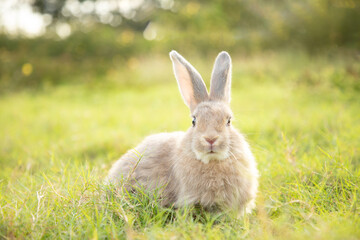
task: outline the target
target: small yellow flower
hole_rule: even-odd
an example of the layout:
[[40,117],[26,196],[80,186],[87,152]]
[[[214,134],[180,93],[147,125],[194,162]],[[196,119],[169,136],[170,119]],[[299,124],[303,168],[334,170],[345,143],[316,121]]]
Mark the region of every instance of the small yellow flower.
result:
[[26,64],[23,64],[22,68],[22,72],[24,76],[28,76],[32,74],[33,70],[33,68],[32,64],[28,63],[24,63]]

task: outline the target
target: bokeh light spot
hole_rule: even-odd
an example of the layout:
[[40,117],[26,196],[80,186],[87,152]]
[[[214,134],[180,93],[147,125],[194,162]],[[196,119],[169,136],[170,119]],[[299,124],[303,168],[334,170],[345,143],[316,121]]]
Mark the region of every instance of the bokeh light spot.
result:
[[28,63],[24,63],[26,64],[23,64],[22,68],[22,72],[24,76],[28,76],[32,74],[33,70],[33,68],[32,64]]
[[156,39],[157,35],[157,33],[156,28],[154,24],[150,22],[145,29],[143,33],[144,38],[147,40],[152,40]]

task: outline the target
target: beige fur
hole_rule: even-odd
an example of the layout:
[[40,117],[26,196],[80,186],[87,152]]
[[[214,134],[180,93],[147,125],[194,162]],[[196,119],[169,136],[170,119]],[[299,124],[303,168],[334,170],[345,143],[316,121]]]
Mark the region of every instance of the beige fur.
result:
[[[190,109],[192,114],[196,119],[195,126],[189,128],[187,132],[161,133],[147,137],[144,141],[133,150],[129,151],[116,162],[111,169],[106,181],[115,184],[123,183],[128,190],[137,185],[145,186],[149,191],[161,188],[162,205],[167,206],[174,205],[178,207],[186,205],[200,204],[206,208],[220,207],[223,211],[231,211],[241,214],[245,211],[250,212],[253,207],[258,185],[258,173],[255,160],[244,137],[235,129],[228,122],[232,115],[229,105],[230,99],[231,77],[231,60],[229,55],[225,52],[220,53],[215,63],[211,81],[210,94],[207,93],[205,85],[200,75],[184,58],[174,51],[169,53],[174,65],[174,70],[183,99]],[[209,139],[215,142],[210,144]]]

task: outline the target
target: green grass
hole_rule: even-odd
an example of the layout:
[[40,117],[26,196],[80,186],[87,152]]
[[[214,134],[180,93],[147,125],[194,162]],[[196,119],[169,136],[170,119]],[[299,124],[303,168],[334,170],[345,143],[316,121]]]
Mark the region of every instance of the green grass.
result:
[[[113,162],[147,135],[164,131],[186,130],[191,124],[188,110],[181,100],[171,69],[170,59],[141,59],[137,68],[130,70],[124,68],[114,72],[103,79],[106,83],[95,85],[67,85],[46,88],[38,91],[23,91],[3,94],[0,100],[0,238],[64,238],[175,239],[351,239],[360,239],[360,168],[360,114],[359,82],[360,64],[350,56],[343,55],[310,57],[296,52],[277,54],[271,53],[248,57],[234,57],[232,107],[235,114],[234,125],[246,135],[256,156],[261,177],[256,211],[242,219],[237,220],[222,214],[217,215],[190,208],[177,210],[162,208],[158,206],[156,197],[140,192],[127,198],[116,192],[108,198],[104,198],[102,181]],[[207,80],[211,70],[212,60],[190,59]]]

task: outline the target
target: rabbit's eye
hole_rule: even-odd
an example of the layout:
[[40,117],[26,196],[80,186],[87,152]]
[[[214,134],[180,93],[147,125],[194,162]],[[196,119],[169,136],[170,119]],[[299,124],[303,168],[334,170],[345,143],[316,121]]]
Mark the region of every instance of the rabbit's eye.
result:
[[192,122],[192,126],[195,127],[196,123],[196,117],[193,117]]
[[231,122],[231,118],[229,118],[227,122],[227,126],[230,126]]

